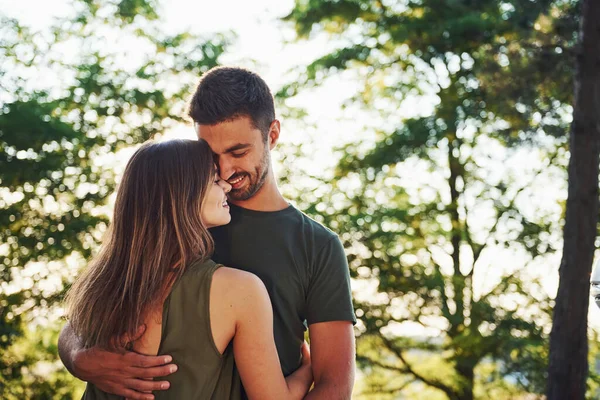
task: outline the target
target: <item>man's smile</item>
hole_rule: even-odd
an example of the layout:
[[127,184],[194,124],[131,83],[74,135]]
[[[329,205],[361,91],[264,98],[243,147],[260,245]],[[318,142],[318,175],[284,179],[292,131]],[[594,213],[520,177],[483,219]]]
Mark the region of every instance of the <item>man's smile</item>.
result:
[[243,184],[245,180],[246,176],[247,175],[240,175],[242,176],[237,176],[232,179],[230,179],[227,181],[232,187],[232,189],[239,189]]

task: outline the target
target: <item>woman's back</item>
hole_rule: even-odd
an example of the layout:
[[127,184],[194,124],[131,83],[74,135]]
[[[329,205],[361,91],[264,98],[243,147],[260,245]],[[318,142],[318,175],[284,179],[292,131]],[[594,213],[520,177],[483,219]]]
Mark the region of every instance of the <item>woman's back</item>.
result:
[[[211,329],[210,300],[210,292],[213,275],[220,266],[211,261],[192,263],[173,287],[163,306],[161,336],[158,354],[170,354],[179,369],[165,379],[171,383],[168,390],[154,393],[156,399],[206,399],[225,400],[241,398],[241,383],[234,365],[233,345],[229,344],[221,354],[215,343]],[[89,384],[83,399],[116,399],[117,397],[102,392],[92,385]]]
[[[309,389],[312,379],[308,349],[304,344],[303,365],[286,379],[282,373],[273,334],[273,312],[267,291],[258,277],[247,272],[219,266],[212,262],[193,262],[199,257],[206,257],[213,253],[214,243],[208,229],[231,221],[226,198],[232,186],[219,178],[211,149],[205,141],[201,139],[144,143],[127,163],[116,198],[113,222],[99,252],[73,284],[67,296],[69,323],[66,328],[70,350],[64,356],[75,369],[75,364],[86,365],[91,374],[79,374],[91,382],[84,396],[88,399],[115,399],[97,388],[122,396],[179,399],[235,399],[240,397],[241,387],[236,368],[249,398],[262,400],[301,399]],[[177,371],[168,377],[169,385],[163,381],[151,382],[144,379],[168,372],[157,363],[152,371],[142,367],[149,358],[175,364]],[[133,340],[134,353],[114,354],[107,350]],[[167,392],[144,397],[151,390],[164,390],[168,386]],[[159,353],[169,357],[143,357]],[[139,339],[141,326],[145,329]]]

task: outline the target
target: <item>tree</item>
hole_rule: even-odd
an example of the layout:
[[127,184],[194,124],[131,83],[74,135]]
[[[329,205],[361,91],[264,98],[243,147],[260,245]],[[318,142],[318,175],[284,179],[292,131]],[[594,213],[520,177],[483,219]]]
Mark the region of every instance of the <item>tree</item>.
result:
[[584,399],[586,390],[586,379],[588,375],[588,334],[587,317],[589,302],[590,278],[597,234],[599,205],[598,178],[600,159],[600,118],[598,114],[600,107],[600,56],[600,4],[595,1],[584,0],[582,4],[580,42],[578,49],[575,85],[575,102],[570,135],[570,157],[568,173],[569,186],[565,220],[563,254],[560,267],[560,281],[556,300],[550,344],[550,357],[548,383],[548,400]]
[[[185,101],[201,73],[216,65],[229,40],[224,34],[204,38],[185,33],[170,36],[161,32],[156,0],[81,0],[73,2],[73,16],[58,21],[49,31],[35,32],[13,20],[2,18],[0,25],[0,85],[2,92],[0,117],[0,257],[0,397],[7,399],[30,397],[20,389],[20,382],[35,382],[36,358],[17,353],[14,348],[31,348],[23,343],[25,331],[56,314],[55,305],[64,292],[64,286],[96,248],[108,222],[106,206],[117,182],[112,165],[115,153],[162,133],[183,120]],[[37,362],[47,357],[57,369],[56,348],[46,346],[51,355],[38,354]],[[53,388],[46,387],[42,396],[50,398],[54,389],[61,399],[58,382]]]
[[[362,90],[350,103],[367,109],[372,121],[384,121],[374,126],[378,140],[371,146],[356,142],[343,147],[335,174],[310,190],[301,191],[299,201],[305,209],[342,234],[354,278],[376,286],[376,294],[356,302],[357,314],[362,323],[358,345],[358,360],[368,376],[375,376],[371,391],[394,394],[416,385],[424,385],[451,399],[487,398],[502,384],[507,397],[522,393],[544,393],[548,338],[552,301],[540,285],[526,273],[555,251],[560,240],[561,208],[555,205],[528,207],[529,202],[543,202],[544,182],[563,179],[566,133],[570,115],[573,46],[576,38],[576,2],[528,1],[312,1],[298,0],[285,20],[293,22],[300,37],[327,33],[339,47],[310,64],[297,81],[282,89],[280,97],[293,96],[304,87],[316,86],[335,73],[362,83]],[[401,108],[425,93],[438,97],[431,111],[401,121]],[[419,338],[405,334],[404,327],[417,325],[422,330]],[[494,268],[502,271],[492,285],[484,277]],[[516,164],[520,156],[538,160],[527,168]],[[508,269],[502,257],[516,264]]]

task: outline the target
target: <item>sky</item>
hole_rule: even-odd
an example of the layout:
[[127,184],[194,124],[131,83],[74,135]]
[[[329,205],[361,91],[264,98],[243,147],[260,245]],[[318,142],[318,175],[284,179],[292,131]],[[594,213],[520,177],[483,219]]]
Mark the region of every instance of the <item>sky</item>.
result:
[[[249,67],[259,73],[266,81],[274,92],[290,79],[290,70],[326,53],[334,44],[324,36],[311,37],[310,41],[294,42],[295,36],[292,27],[281,22],[279,18],[286,15],[293,8],[293,0],[249,0],[198,1],[168,0],[160,11],[165,20],[164,30],[169,33],[185,31],[202,34],[233,31],[238,37],[222,59],[222,63]],[[338,76],[317,89],[304,91],[291,105],[303,106],[307,112],[306,125],[300,125],[294,121],[282,120],[282,142],[287,143],[317,142],[314,155],[315,162],[310,166],[316,172],[332,166],[336,161],[331,155],[331,148],[341,143],[358,140],[367,141],[373,139],[373,133],[364,129],[366,116],[341,108],[342,103],[355,92],[356,85]],[[5,14],[33,27],[41,29],[49,24],[54,16],[66,15],[71,11],[66,0],[0,0],[0,8]],[[424,103],[409,104],[399,112],[405,117],[431,109],[432,102],[425,99]],[[547,291],[556,290],[559,255],[550,259],[553,266],[544,266],[553,272],[546,279]],[[189,125],[181,125],[167,133],[167,137],[196,138],[193,131]],[[590,311],[590,324],[600,328],[600,310],[592,304]],[[119,155],[117,162],[124,163],[132,152],[126,151]],[[528,163],[527,155],[520,155],[515,162]],[[506,258],[506,264],[520,264],[518,259]],[[491,275],[500,273],[492,270]],[[318,128],[305,128],[312,125]],[[276,164],[276,171],[280,166]]]

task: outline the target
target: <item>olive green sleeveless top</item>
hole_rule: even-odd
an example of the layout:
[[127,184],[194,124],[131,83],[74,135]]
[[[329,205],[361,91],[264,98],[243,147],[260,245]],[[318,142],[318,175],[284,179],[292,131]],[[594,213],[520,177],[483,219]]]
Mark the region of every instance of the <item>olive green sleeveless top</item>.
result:
[[[170,388],[165,391],[153,391],[156,400],[184,400],[238,400],[242,398],[241,382],[234,364],[232,342],[221,355],[214,342],[211,330],[209,307],[210,290],[213,274],[220,266],[211,260],[191,264],[183,275],[174,285],[163,306],[162,333],[158,354],[171,355],[178,368],[176,372],[164,378],[156,379],[170,381]],[[89,400],[119,399],[120,397],[104,393],[89,383],[82,399]]]

